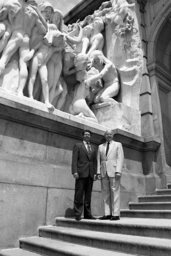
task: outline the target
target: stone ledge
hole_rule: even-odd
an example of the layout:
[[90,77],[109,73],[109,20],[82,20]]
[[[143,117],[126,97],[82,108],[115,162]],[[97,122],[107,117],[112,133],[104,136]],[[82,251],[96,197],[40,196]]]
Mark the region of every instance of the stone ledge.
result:
[[[82,118],[76,117],[70,114],[56,109],[53,113],[49,113],[46,107],[43,103],[37,101],[31,100],[27,97],[19,97],[15,95],[9,93],[0,88],[0,119],[8,120],[14,122],[48,131],[54,133],[81,140],[82,136],[82,129],[89,129],[93,132],[92,142],[98,145],[103,142],[103,134],[107,128],[101,125]],[[156,151],[160,145],[159,139],[154,137],[146,138],[124,131],[120,129],[113,129],[114,133],[114,137],[116,141],[120,141],[126,147],[134,149],[140,151]]]
[[0,118],[3,119],[8,120],[29,126],[37,128],[59,134],[69,137],[77,139],[82,139],[82,129],[90,129],[93,134],[93,143],[99,143],[106,128],[98,124],[85,119],[77,117],[65,112],[55,109],[53,113],[48,111],[45,105],[39,101],[31,100],[27,97],[23,96],[24,97],[19,97],[13,94],[10,94],[1,88],[0,89]]
[[161,143],[159,138],[158,137],[154,137],[144,138],[130,133],[119,129],[115,129],[117,130],[114,130],[114,138],[115,140],[120,142],[125,146],[129,148],[144,152],[146,152],[151,151],[156,152],[160,146]]

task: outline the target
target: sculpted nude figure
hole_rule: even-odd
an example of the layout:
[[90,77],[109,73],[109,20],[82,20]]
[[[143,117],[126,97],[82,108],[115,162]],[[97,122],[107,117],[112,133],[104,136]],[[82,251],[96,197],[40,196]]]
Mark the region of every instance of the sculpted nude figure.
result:
[[[88,71],[85,71],[79,72],[79,76],[77,76],[77,80],[79,81],[80,79],[80,83],[77,84],[75,88],[75,91],[72,103],[69,109],[70,113],[74,115],[76,115],[80,117],[83,117],[90,120],[94,122],[97,122],[97,119],[93,112],[88,105],[85,99],[90,97],[90,90],[93,90],[96,86],[96,85],[99,81],[99,79],[96,79],[96,77],[99,72],[94,68],[93,68]],[[95,76],[95,80],[94,78]]]
[[7,19],[5,20],[0,22],[0,53],[2,52],[6,45],[9,39],[11,34],[11,29],[8,21]]
[[32,31],[33,27],[36,26],[45,33],[46,30],[40,19],[38,15],[35,11],[30,5],[19,0],[9,0],[5,2],[5,8],[7,9],[10,26],[11,26],[12,34],[2,54],[0,61],[0,75],[2,74],[7,64],[10,60],[13,54],[19,49],[19,67],[20,73],[18,91],[18,95],[23,95],[23,90],[28,76],[27,63],[33,56],[34,52],[29,50],[29,41]]
[[83,34],[82,39],[80,44],[78,44],[75,50],[76,54],[86,54],[88,50],[90,43],[90,38],[92,34],[93,30],[93,25],[91,24],[89,24],[83,27]]
[[92,66],[96,68],[99,72],[95,77],[94,75],[94,82],[98,80],[98,79],[102,79],[103,84],[103,88],[96,94],[94,101],[94,103],[106,102],[110,102],[112,103],[117,102],[112,98],[114,97],[118,94],[120,87],[118,76],[118,72],[115,66],[109,59],[105,57],[101,51],[95,50],[90,56],[90,57],[92,61]]
[[87,52],[90,45],[90,39],[93,29],[93,28],[92,24],[88,24],[90,25],[86,25],[83,29],[83,35],[81,43],[76,47],[75,51],[76,55],[74,61],[76,71],[83,70],[85,69],[86,70],[88,63],[89,65],[89,60]]
[[[52,104],[54,104],[57,109],[61,109],[64,103],[67,93],[67,88],[66,84],[62,78],[61,76],[62,70],[62,60],[63,50],[65,42],[63,40],[62,50],[60,50],[54,53],[51,57],[47,64],[48,74],[49,95],[49,99]],[[58,10],[55,9],[51,15],[51,22],[56,25],[57,29],[62,32],[63,26],[63,17],[62,13]]]
[[35,54],[32,61],[31,67],[30,80],[29,78],[28,88],[29,96],[32,100],[33,98],[33,88],[35,83],[37,72],[39,72],[40,77],[42,85],[42,90],[45,104],[49,110],[54,110],[54,106],[50,103],[49,98],[49,94],[48,75],[47,62],[48,62],[54,53],[62,50],[63,44],[61,43],[59,47],[58,43],[59,39],[59,36],[61,41],[63,41],[63,34],[58,31],[56,26],[53,24],[48,24],[49,29],[48,30],[49,35],[44,42],[39,48]]
[[75,61],[75,65],[78,71],[79,70],[86,69],[87,66],[89,66],[89,57],[91,53],[95,50],[102,50],[104,45],[104,38],[101,32],[104,28],[104,24],[102,18],[98,17],[95,17],[94,21],[83,28],[83,37],[82,42],[78,49],[78,52],[80,47],[80,53],[76,56]]
[[87,53],[89,57],[91,53],[95,50],[100,50],[102,51],[104,44],[104,38],[101,32],[102,32],[104,28],[104,24],[103,19],[99,17],[95,17],[94,21],[93,22],[93,34],[91,36],[90,41],[90,45]]
[[[65,46],[65,42],[68,41],[71,43],[75,40],[69,36],[61,32],[60,32],[56,25],[52,23],[48,23],[48,29],[43,41],[41,43],[33,58],[31,67],[31,71],[28,86],[29,97],[33,100],[33,90],[36,78],[37,72],[39,72],[40,77],[41,81],[44,101],[48,109],[53,111],[54,107],[51,103],[56,95],[53,93],[59,93],[56,87],[62,70],[62,51]],[[53,7],[47,2],[43,4],[45,8],[42,7],[42,13],[46,21],[53,22],[52,17],[51,17],[54,13]],[[49,87],[50,89],[50,97],[49,94]]]

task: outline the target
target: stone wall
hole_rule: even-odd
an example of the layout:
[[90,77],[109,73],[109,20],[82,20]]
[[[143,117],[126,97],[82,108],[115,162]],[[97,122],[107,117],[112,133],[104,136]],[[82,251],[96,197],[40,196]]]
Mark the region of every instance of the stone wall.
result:
[[[0,211],[1,220],[0,225],[0,247],[3,248],[17,246],[18,238],[22,236],[35,235],[37,232],[37,227],[41,225],[54,223],[56,216],[68,216],[72,213],[74,190],[74,180],[71,174],[71,164],[72,148],[74,143],[81,140],[82,129],[87,128],[93,132],[92,142],[96,145],[102,143],[102,136],[106,128],[101,125],[82,120],[69,114],[56,110],[53,114],[49,113],[43,103],[31,102],[27,97],[21,98],[17,98],[13,95],[7,94],[1,88],[0,93],[0,200],[1,204]],[[148,166],[144,167],[144,155],[152,152],[151,163],[155,164],[155,152],[159,144],[156,140],[150,140],[145,142],[143,138],[117,129],[114,132],[115,139],[123,143],[125,159],[121,184],[121,209],[128,208],[128,202],[136,200],[138,195],[142,195],[147,193],[152,193],[156,184],[156,179]],[[100,186],[100,182],[96,181],[94,185],[92,201],[92,210],[93,214],[98,216],[103,214],[101,201]],[[147,189],[150,180],[153,180],[154,186]],[[148,175],[144,176],[146,170]]]

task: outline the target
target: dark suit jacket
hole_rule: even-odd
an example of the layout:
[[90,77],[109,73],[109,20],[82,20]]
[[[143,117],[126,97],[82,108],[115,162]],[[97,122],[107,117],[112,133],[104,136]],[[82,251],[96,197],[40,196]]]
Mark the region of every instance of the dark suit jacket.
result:
[[92,151],[91,154],[88,154],[87,150],[83,142],[82,142],[74,145],[72,159],[72,174],[76,173],[76,172],[78,173],[80,178],[85,178],[89,176],[90,175],[93,179],[94,177],[94,176],[97,172],[97,149],[91,143],[91,147]]

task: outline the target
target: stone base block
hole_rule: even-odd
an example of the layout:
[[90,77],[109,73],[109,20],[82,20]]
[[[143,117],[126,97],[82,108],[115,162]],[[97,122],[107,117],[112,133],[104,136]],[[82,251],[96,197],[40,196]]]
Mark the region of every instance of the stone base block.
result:
[[140,111],[139,111],[121,103],[116,103],[112,104],[106,103],[100,103],[102,104],[97,104],[93,106],[93,110],[98,120],[99,124],[108,127],[113,130],[114,129],[120,129],[139,136],[141,135],[141,118]]

